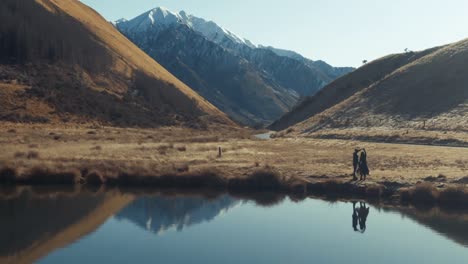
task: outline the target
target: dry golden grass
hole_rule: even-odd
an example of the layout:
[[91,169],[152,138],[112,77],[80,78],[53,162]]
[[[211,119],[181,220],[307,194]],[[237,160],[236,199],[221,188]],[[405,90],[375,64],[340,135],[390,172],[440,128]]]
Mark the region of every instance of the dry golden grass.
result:
[[[352,150],[356,147],[365,147],[369,155],[369,164],[371,171],[370,181],[393,181],[414,183],[425,180],[428,176],[446,175],[448,182],[458,180],[468,175],[468,149],[462,148],[364,142],[349,140],[294,138],[284,138],[265,141],[252,139],[248,132],[223,130],[218,132],[193,130],[172,127],[159,129],[123,129],[107,127],[96,127],[90,135],[88,127],[72,127],[61,128],[45,125],[20,125],[4,123],[0,129],[0,142],[3,147],[0,157],[1,162],[14,167],[21,173],[38,165],[51,168],[79,168],[86,167],[91,171],[94,166],[116,171],[123,169],[139,168],[140,172],[169,172],[180,165],[187,165],[191,172],[211,168],[217,168],[228,176],[241,176],[258,168],[269,165],[274,167],[281,175],[303,178],[310,180],[323,175],[332,178],[350,174],[352,170],[351,165]],[[33,152],[33,158],[16,154]],[[222,157],[218,158],[218,146],[223,149]],[[34,150],[29,149],[31,145],[35,145]]]

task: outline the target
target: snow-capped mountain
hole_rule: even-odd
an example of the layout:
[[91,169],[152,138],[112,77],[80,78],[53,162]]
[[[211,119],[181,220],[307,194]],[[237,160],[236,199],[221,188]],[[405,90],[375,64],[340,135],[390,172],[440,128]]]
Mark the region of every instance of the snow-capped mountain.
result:
[[208,200],[201,198],[168,198],[162,197],[142,198],[135,201],[116,215],[116,218],[120,220],[127,220],[146,230],[155,234],[160,234],[165,232],[174,230],[181,231],[191,226],[214,220],[217,217],[227,212],[241,203],[239,200],[234,199],[229,196],[224,195],[214,200]]
[[131,20],[120,20],[115,23],[116,27],[138,46],[176,76],[216,106],[240,123],[251,125],[261,124],[266,125],[277,119],[291,109],[301,97],[315,94],[320,89],[338,77],[352,70],[352,68],[335,68],[321,61],[312,61],[294,52],[255,45],[251,42],[212,22],[190,15],[183,11],[176,13],[163,8],[155,8]]
[[251,48],[256,48],[256,46],[249,41],[218,25],[212,21],[207,21],[189,14],[184,11],[180,11],[179,13],[169,11],[169,10],[163,7],[157,7],[127,22],[124,18],[116,22],[116,24],[121,24],[121,29],[126,31],[139,32],[145,32],[150,29],[159,28],[166,28],[177,23],[186,25],[197,32],[201,34],[209,40],[219,44],[224,42],[225,38],[230,40],[239,45],[245,45]]

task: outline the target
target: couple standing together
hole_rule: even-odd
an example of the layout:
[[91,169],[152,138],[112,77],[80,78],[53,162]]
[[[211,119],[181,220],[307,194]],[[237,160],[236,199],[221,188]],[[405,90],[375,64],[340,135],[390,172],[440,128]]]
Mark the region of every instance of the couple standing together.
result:
[[361,149],[355,149],[354,153],[353,154],[353,169],[354,167],[353,174],[353,180],[358,180],[357,176],[359,172],[360,175],[360,180],[366,180],[367,176],[370,175],[369,166],[368,168],[367,159],[367,153],[365,149],[363,147],[362,151]]

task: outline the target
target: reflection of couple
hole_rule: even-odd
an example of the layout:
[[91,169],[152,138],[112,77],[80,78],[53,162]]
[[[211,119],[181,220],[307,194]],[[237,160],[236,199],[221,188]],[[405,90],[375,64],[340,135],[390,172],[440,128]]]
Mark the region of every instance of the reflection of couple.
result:
[[[353,201],[353,207],[352,224],[354,231],[364,233],[366,229],[366,223],[370,208],[365,206],[367,205],[366,204],[362,202],[360,202],[360,207],[356,209],[356,201]],[[359,228],[358,230],[357,226],[359,222]]]
[[[359,172],[360,176],[360,180],[366,180],[367,175],[371,174],[370,173],[369,168],[367,162],[367,153],[365,149],[359,150],[361,149],[355,149],[355,150],[353,154],[353,180],[357,180],[357,173]],[[359,152],[361,152],[360,156],[359,157]]]

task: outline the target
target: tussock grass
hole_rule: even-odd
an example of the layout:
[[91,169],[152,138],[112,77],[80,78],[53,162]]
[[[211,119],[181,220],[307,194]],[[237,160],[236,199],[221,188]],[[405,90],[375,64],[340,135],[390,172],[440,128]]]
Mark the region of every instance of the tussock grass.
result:
[[180,152],[184,152],[187,151],[187,147],[185,146],[177,146],[174,148]]
[[438,204],[442,206],[446,206],[455,207],[464,206],[468,200],[468,193],[464,187],[458,186],[450,186],[441,190],[439,190],[432,185],[427,183],[417,184],[415,187],[401,189],[399,192],[401,201],[404,203],[411,203],[417,205],[432,206]]
[[463,201],[468,201],[468,194],[466,190],[464,188],[460,187],[449,187],[439,192],[439,203],[446,205],[450,205],[453,206]]
[[404,190],[400,193],[401,199],[403,202],[408,203],[419,204],[419,205],[423,204],[428,205],[434,205],[438,197],[438,192],[436,188],[431,184],[425,183],[421,183],[410,189],[406,189]]
[[277,191],[281,190],[284,185],[284,180],[274,168],[267,166],[262,168],[258,169],[251,175],[247,177],[237,178],[233,178],[229,180],[229,189],[253,189],[260,190]]
[[366,193],[366,197],[371,198],[380,198],[382,196],[383,192],[383,187],[381,186],[371,185],[373,186],[370,186],[365,189]]

